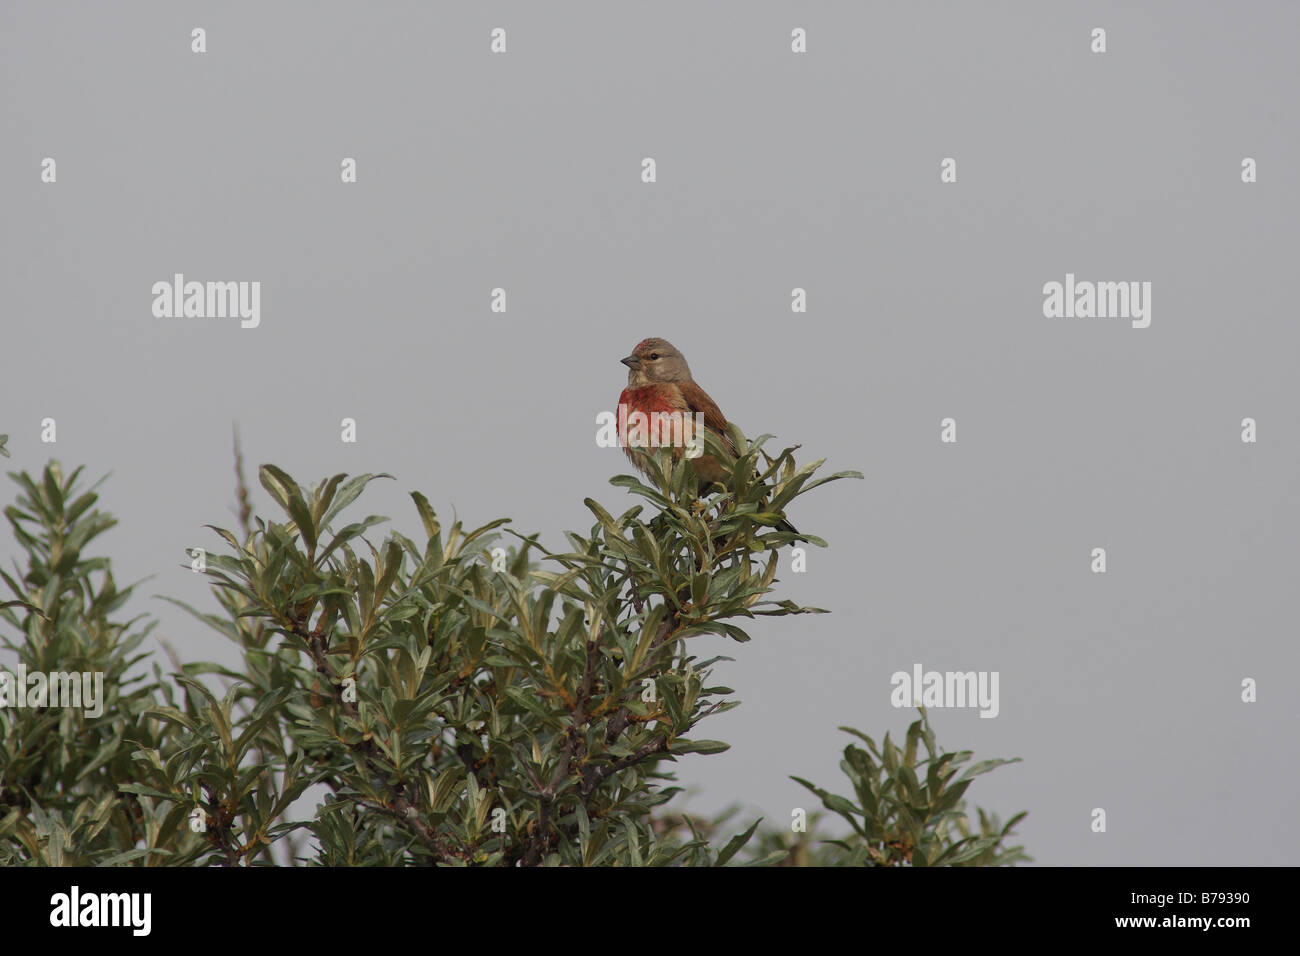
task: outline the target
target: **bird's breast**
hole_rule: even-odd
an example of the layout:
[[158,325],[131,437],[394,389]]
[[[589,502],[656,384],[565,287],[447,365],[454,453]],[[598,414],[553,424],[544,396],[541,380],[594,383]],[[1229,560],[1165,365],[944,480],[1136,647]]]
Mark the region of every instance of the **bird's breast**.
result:
[[627,405],[628,411],[656,412],[671,412],[681,410],[685,405],[678,390],[670,385],[651,385],[641,387],[624,389],[620,394],[619,405]]
[[695,428],[687,406],[679,390],[673,384],[657,384],[648,386],[624,389],[620,396],[617,418],[620,443],[630,455],[633,448],[666,447],[680,448],[691,441]]

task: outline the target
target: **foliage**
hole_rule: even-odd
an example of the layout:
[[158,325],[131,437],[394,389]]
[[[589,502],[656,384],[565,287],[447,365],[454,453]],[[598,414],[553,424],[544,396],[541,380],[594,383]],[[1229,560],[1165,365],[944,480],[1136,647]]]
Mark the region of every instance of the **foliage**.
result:
[[[595,524],[554,553],[496,520],[473,529],[441,520],[423,493],[410,493],[421,531],[415,540],[393,529],[372,543],[385,518],[350,511],[377,475],[335,476],[307,488],[272,464],[258,474],[278,513],[250,518],[239,532],[213,527],[221,553],[190,552],[191,566],[212,579],[216,609],[182,608],[238,646],[241,665],[178,661],[170,679],[152,662],[150,679],[134,673],[149,655],[137,651],[153,625],[111,620],[132,592],[115,586],[107,558],[82,556],[87,545],[115,522],[52,461],[39,481],[11,472],[22,493],[6,512],[28,567],[2,576],[15,597],[0,612],[18,639],[5,641],[29,671],[102,671],[107,701],[98,720],[74,708],[0,708],[0,864],[611,865],[709,865],[790,862],[792,853],[769,831],[742,855],[759,822],[739,831],[665,809],[677,791],[668,765],[687,755],[719,753],[728,745],[695,734],[701,722],[740,703],[709,678],[714,663],[690,654],[690,637],[710,632],[747,642],[746,619],[820,612],[772,597],[778,552],[797,536],[776,528],[795,497],[853,472],[813,478],[822,462],[797,467],[790,447],[773,457],[735,431],[738,457],[709,436],[709,450],[733,464],[732,491],[701,496],[692,467],[659,451],[646,481],[624,475],[610,480],[642,501],[617,516],[588,498]],[[1007,829],[965,837],[961,796],[979,764],[954,784],[950,777],[969,754],[935,756],[932,735],[913,726],[932,753],[925,788],[916,787],[914,734],[902,759],[886,737],[884,751],[845,751],[859,805],[812,788],[853,825],[854,836],[822,845],[809,863],[1007,863],[1019,858],[1000,846]]]
[[0,603],[0,618],[16,630],[20,639],[2,638],[27,673],[103,672],[103,713],[95,719],[79,708],[0,707],[0,866],[28,860],[50,865],[86,865],[121,862],[147,857],[180,863],[161,836],[174,830],[180,816],[170,807],[125,791],[139,775],[132,751],[143,746],[173,759],[178,744],[149,710],[169,691],[155,662],[152,681],[128,673],[149,654],[137,651],[153,625],[139,626],[139,618],[117,623],[109,619],[129,598],[133,589],[116,587],[107,557],[84,557],[86,545],[115,524],[114,519],[95,509],[95,489],[73,494],[80,469],[65,479],[57,462],[50,463],[38,484],[25,473],[10,475],[22,488],[18,500],[4,510],[19,546],[27,553],[28,565],[21,584],[4,570],[0,575],[16,599]]
[[[824,852],[807,860],[824,865],[994,866],[1027,861],[1022,847],[1004,847],[1003,841],[1026,814],[1022,811],[1005,824],[978,808],[979,833],[973,832],[963,797],[974,777],[1016,760],[992,759],[972,764],[957,776],[972,756],[971,751],[943,752],[938,748],[923,707],[920,718],[909,726],[903,749],[895,745],[887,732],[879,748],[871,737],[850,727],[839,728],[866,743],[866,749],[849,743],[840,766],[851,781],[857,802],[829,792],[800,777],[792,778],[822,799],[823,805],[846,820],[852,829],[850,836],[825,842],[839,852]],[[927,755],[919,760],[918,744],[923,742]]]

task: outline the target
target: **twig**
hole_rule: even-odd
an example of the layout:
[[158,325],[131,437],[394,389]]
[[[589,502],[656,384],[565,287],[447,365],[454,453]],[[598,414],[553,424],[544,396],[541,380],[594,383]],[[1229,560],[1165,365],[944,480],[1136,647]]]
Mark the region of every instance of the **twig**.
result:
[[245,541],[248,541],[252,533],[251,517],[252,511],[248,486],[243,473],[243,460],[237,425],[233,427],[236,484],[238,506],[237,515]]

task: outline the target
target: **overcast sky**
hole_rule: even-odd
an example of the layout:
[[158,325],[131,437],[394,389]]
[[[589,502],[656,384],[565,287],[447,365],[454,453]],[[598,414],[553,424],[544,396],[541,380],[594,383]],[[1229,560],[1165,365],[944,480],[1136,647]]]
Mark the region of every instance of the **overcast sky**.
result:
[[[0,6],[0,431],[11,434],[9,467],[38,472],[49,456],[111,477],[101,501],[122,523],[100,541],[123,582],[151,576],[129,610],[158,616],[161,634],[189,658],[235,661],[231,647],[153,594],[214,606],[183,549],[218,543],[203,524],[234,526],[231,427],[238,423],[250,466],[273,461],[304,482],[341,472],[389,471],[362,504],[417,535],[411,489],[475,524],[503,515],[556,548],[566,528],[588,529],[587,495],[618,513],[632,502],[607,479],[627,469],[622,453],[595,445],[596,413],[612,409],[627,372],[617,361],[645,336],[668,337],[732,421],[867,478],[828,485],[796,503],[793,523],[829,540],[797,575],[784,563],[777,593],[834,613],[758,622],[748,645],[695,637],[698,653],[734,655],[716,674],[745,703],[704,726],[732,750],[678,763],[697,813],[736,803],[781,825],[816,802],[788,774],[846,793],[839,724],[901,735],[914,713],[890,707],[890,674],[913,668],[999,672],[1000,712],[933,711],[941,744],[1024,761],[979,779],[969,796],[1003,815],[1030,810],[1019,835],[1039,864],[1293,864],[1298,852],[1295,592],[1300,468],[1295,300],[1297,107],[1300,7],[1286,3],[769,3],[6,3]],[[155,317],[151,287],[178,273],[193,281],[260,281],[260,321]],[[1149,328],[1122,318],[1046,318],[1043,286],[1077,280],[1151,283]],[[492,27],[506,28],[507,54],[488,52]],[[340,442],[341,418],[358,421],[358,442]],[[357,183],[339,181],[343,158],[356,158]],[[57,444],[39,441],[44,418],[57,420]],[[1243,678],[1258,680],[1258,702],[1241,702]],[[793,28],[807,30],[807,54],[790,51]],[[207,53],[190,52],[193,28],[206,29]],[[940,421],[955,419],[957,443],[940,442]],[[1244,417],[1257,420],[1258,442],[1240,441]],[[807,313],[791,313],[793,288],[806,289]],[[1256,159],[1258,183],[1242,183],[1243,158]],[[1092,809],[1106,809],[1107,833],[1091,832]],[[939,182],[944,158],[956,159],[956,183]],[[489,310],[495,287],[507,291],[507,312]],[[641,182],[643,158],[655,158],[657,182]],[[1092,53],[1094,27],[1106,29],[1107,52]],[[1096,547],[1107,549],[1107,572],[1091,571]],[[56,160],[56,183],[41,182],[44,158]]]

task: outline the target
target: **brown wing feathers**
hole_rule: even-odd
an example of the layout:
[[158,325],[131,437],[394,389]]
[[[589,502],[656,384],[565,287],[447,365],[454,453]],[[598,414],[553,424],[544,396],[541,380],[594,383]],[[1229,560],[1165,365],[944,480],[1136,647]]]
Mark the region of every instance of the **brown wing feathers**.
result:
[[678,387],[690,412],[703,414],[705,426],[722,438],[730,451],[735,455],[736,449],[727,431],[727,422],[719,407],[704,390],[692,381],[678,383]]

